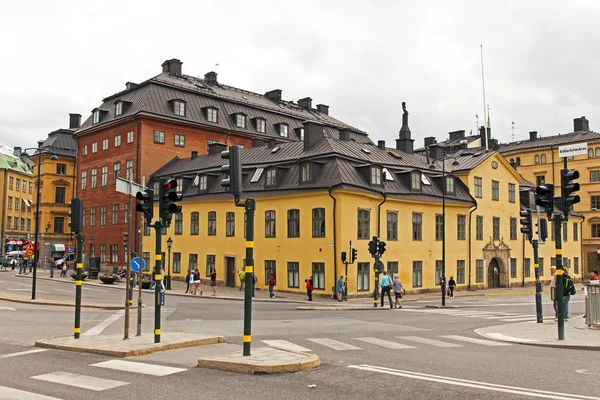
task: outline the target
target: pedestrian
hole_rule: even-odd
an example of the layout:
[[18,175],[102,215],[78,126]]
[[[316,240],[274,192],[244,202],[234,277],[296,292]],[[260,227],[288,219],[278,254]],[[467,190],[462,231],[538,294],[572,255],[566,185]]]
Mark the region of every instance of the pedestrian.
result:
[[563,268],[563,294],[564,316],[564,321],[568,321],[569,308],[569,304],[570,296],[576,293],[574,284],[572,278],[568,274],[568,268]]
[[151,275],[151,279],[149,289],[150,291],[156,283],[155,278],[155,271],[153,270]]
[[217,275],[216,270],[213,266],[211,269],[210,280],[210,285],[212,288],[213,293],[212,296],[217,296],[216,283]]
[[550,270],[551,274],[550,291],[551,298],[555,315],[555,317],[553,318],[557,319],[557,310],[556,289],[556,267],[551,265]]
[[336,289],[337,297],[338,301],[343,301],[343,289],[344,285],[343,276],[342,274],[338,280],[337,279]]
[[14,271],[17,265],[17,260],[13,257],[11,261],[11,270],[13,270]]
[[257,277],[253,271],[252,276],[252,297],[256,296],[255,295],[255,288],[257,281]]
[[194,285],[194,295],[196,295],[199,291],[200,295],[202,295],[202,291],[200,287],[201,283],[201,280],[199,270],[196,268],[194,271],[194,272],[191,277],[192,280]]
[[379,283],[381,288],[381,307],[384,307],[384,295],[387,295],[391,310],[393,307],[392,301],[391,298],[391,289],[393,286],[392,280],[390,278],[387,274],[387,271],[383,271],[383,275],[380,279]]
[[242,268],[239,272],[240,283],[240,287],[239,289],[240,291],[244,290],[245,284],[245,276],[246,274],[244,268]]
[[305,279],[306,285],[307,295],[308,297],[308,301],[312,301],[312,293],[314,289],[313,282],[313,277],[311,276],[307,279]]
[[596,281],[600,280],[600,278],[598,270],[592,270],[591,274],[592,274],[591,280]]
[[456,286],[456,283],[453,277],[454,276],[451,276],[448,282],[449,293],[449,297],[452,298],[454,298],[454,290]]
[[403,291],[405,294],[405,290],[403,287],[402,283],[399,279],[398,274],[394,275],[393,285],[395,297],[395,301],[394,308],[402,308],[402,306],[401,302]]
[[26,263],[25,265],[24,260],[20,259],[18,260],[19,270],[19,274],[22,274],[27,272],[26,267]]
[[274,287],[276,284],[275,274],[272,272],[271,271],[270,276],[268,282],[269,296],[271,299],[276,297],[275,296],[273,292]]
[[191,294],[190,287],[190,278],[192,274],[192,271],[188,269],[185,279],[185,280],[187,284],[185,293],[186,293],[190,292]]
[[51,262],[50,265],[50,278],[53,278],[54,274],[54,262]]
[[164,268],[161,266],[160,274],[161,278],[160,283],[161,281],[161,287],[162,291],[164,291],[166,290],[164,282],[165,282]]

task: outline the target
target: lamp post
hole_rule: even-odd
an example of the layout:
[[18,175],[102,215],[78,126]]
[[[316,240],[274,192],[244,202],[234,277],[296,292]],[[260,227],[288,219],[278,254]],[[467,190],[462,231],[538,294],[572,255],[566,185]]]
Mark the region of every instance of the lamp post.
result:
[[446,303],[446,287],[445,264],[446,247],[445,244],[445,201],[447,188],[445,164],[446,159],[453,159],[452,166],[458,166],[459,164],[456,157],[444,155],[437,159],[433,160],[432,164],[428,167],[433,170],[437,169],[436,168],[434,162],[437,161],[441,161],[442,165],[442,269],[441,274],[440,283],[442,294],[442,307],[445,307]]
[[168,266],[167,275],[165,281],[165,286],[167,290],[171,290],[171,277],[170,273],[171,261],[171,250],[173,242],[173,241],[170,236],[167,240],[168,258]]

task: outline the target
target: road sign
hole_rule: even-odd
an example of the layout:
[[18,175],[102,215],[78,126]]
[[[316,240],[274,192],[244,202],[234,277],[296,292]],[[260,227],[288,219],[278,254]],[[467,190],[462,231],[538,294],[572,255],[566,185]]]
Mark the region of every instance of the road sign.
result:
[[25,258],[29,258],[33,256],[33,249],[28,249],[25,254],[24,257]]
[[27,244],[26,249],[26,250],[30,250],[33,251],[34,247],[33,243],[31,242]]
[[145,260],[140,258],[141,257],[136,257],[132,259],[130,264],[131,268],[132,271],[138,273],[140,272],[140,265],[141,263],[141,268],[142,270],[145,269]]
[[145,186],[138,184],[132,181],[129,181],[119,177],[116,177],[116,191],[133,196],[138,192],[144,191],[146,188]]
[[67,244],[67,246],[73,246],[73,243],[70,239]]
[[72,246],[68,246],[67,248],[67,252],[71,253],[73,252],[73,248]]
[[559,146],[559,157],[568,157],[578,155],[586,155],[588,152],[587,141],[586,143],[582,143]]

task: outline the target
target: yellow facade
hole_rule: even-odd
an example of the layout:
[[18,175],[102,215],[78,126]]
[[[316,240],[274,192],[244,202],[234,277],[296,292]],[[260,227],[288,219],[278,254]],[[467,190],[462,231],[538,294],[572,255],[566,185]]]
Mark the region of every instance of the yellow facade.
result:
[[18,157],[2,154],[2,168],[0,171],[0,183],[2,204],[1,211],[1,219],[2,254],[5,254],[9,249],[6,245],[6,239],[10,238],[15,239],[30,239],[33,232],[32,211],[33,199],[33,180],[31,172],[28,166],[21,160]]

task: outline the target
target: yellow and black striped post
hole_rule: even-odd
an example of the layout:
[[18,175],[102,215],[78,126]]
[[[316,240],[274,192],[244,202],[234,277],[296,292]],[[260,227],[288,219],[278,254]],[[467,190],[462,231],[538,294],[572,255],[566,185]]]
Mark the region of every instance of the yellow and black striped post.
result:
[[155,318],[154,339],[154,343],[160,343],[161,327],[161,305],[160,301],[161,281],[162,280],[161,271],[162,256],[161,249],[161,224],[160,220],[155,222],[156,238],[155,263]]
[[535,296],[536,304],[536,315],[537,323],[543,323],[543,318],[542,295],[542,284],[540,280],[539,269],[539,258],[538,249],[539,244],[538,240],[534,239],[531,242],[533,247],[534,265],[535,276],[536,282],[536,292]]
[[80,321],[81,305],[82,283],[82,263],[83,253],[82,255],[83,247],[83,234],[79,233],[80,234],[76,234],[77,248],[76,273],[76,288],[75,311],[74,335],[74,339],[78,339],[80,336]]
[[243,348],[243,356],[251,356],[251,332],[252,310],[252,297],[254,282],[254,261],[253,257],[254,241],[254,228],[255,206],[255,200],[251,198],[247,198],[244,203],[240,203],[235,205],[245,208],[246,222],[246,254],[245,277],[244,308]]
[[563,296],[564,290],[563,267],[562,256],[562,245],[561,226],[562,228],[561,217],[559,214],[555,214],[554,218],[555,238],[556,275],[556,283],[555,296],[557,309],[558,325],[558,340],[564,340],[564,300]]

